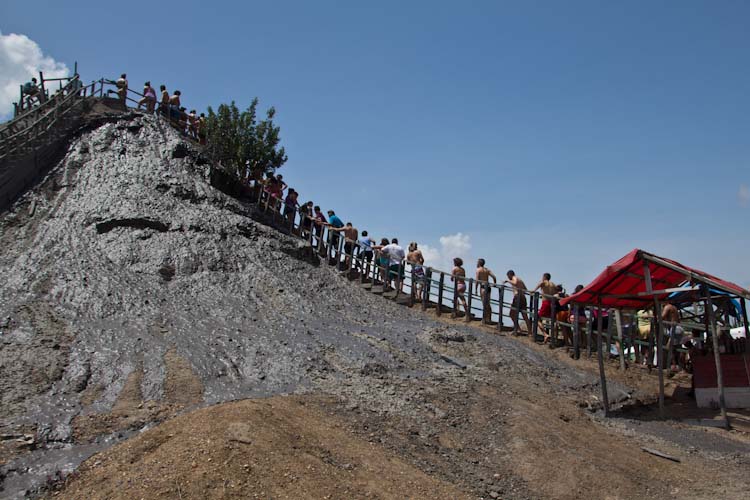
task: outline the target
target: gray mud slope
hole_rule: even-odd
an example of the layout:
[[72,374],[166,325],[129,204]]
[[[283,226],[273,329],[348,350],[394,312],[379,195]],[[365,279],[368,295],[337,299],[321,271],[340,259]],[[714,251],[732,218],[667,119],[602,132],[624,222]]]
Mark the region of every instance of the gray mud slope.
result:
[[[131,374],[138,373],[143,401],[164,399],[169,357],[180,356],[199,381],[204,405],[241,398],[321,389],[383,408],[404,404],[379,382],[384,374],[412,380],[460,370],[440,355],[435,336],[458,335],[462,327],[450,327],[365,292],[310,256],[303,243],[253,221],[251,209],[211,187],[196,152],[174,131],[152,116],[130,115],[81,134],[71,142],[68,153],[35,190],[28,193],[0,218],[0,373],[0,435],[34,430],[38,444],[71,442],[74,416],[111,411]],[[580,387],[592,382],[587,375],[561,369],[518,343],[480,335],[473,348],[522,377],[547,377],[552,369],[561,386]]]

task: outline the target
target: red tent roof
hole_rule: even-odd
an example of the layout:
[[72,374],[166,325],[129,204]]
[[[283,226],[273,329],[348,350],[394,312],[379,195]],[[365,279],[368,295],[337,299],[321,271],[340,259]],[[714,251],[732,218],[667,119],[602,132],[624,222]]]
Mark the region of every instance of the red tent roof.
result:
[[[656,256],[639,249],[635,249],[608,267],[587,286],[581,291],[561,300],[562,305],[570,303],[597,304],[601,301],[602,307],[634,309],[653,303],[654,294],[648,293],[646,288],[645,269],[648,266],[652,282],[652,291],[664,290],[678,287],[686,281],[696,284],[702,284],[750,299],[750,291],[730,282],[722,280],[702,271],[685,266],[676,261]],[[657,296],[664,297],[664,293]]]

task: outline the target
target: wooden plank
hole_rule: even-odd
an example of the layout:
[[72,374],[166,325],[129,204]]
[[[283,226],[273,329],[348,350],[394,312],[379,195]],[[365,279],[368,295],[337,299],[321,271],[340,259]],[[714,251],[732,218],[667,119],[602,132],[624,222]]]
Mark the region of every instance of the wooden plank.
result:
[[425,281],[423,285],[422,294],[422,309],[426,310],[428,306],[430,295],[431,286],[432,280],[432,268],[427,268],[425,275]]
[[555,297],[549,299],[550,301],[550,315],[551,313],[550,321],[550,331],[548,332],[550,336],[550,348],[557,348],[557,325],[556,316],[557,310]]
[[681,461],[680,459],[663,453],[657,450],[645,447],[641,447],[643,451],[658,457],[666,459],[675,462],[680,463]]
[[[532,332],[530,332],[531,338],[534,341],[536,341],[539,323],[539,313],[538,315],[539,307],[539,298],[540,296],[538,292],[535,292],[531,297],[532,309],[533,317],[532,328]],[[523,291],[519,290],[519,293],[524,293]],[[518,316],[521,316],[520,311]]]
[[589,307],[589,314],[587,318],[587,329],[586,333],[587,339],[587,358],[591,358],[592,352],[592,341],[593,319],[593,309]]
[[469,284],[465,286],[468,292],[467,308],[466,306],[467,311],[465,313],[465,321],[470,322],[472,318],[472,302],[474,282],[471,278],[467,280]]

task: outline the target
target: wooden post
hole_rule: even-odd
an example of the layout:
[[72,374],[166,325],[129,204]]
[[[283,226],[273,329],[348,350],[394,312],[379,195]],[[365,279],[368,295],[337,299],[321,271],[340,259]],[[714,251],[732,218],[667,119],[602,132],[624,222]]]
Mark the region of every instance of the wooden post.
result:
[[[530,332],[532,341],[536,341],[539,323],[539,292],[536,292],[530,297],[532,305],[532,312],[533,316],[532,321],[532,332]],[[525,291],[519,290],[519,293],[523,293]],[[520,311],[519,314],[520,317]]]
[[426,310],[428,306],[430,298],[430,291],[432,280],[432,268],[427,268],[425,275],[425,281],[422,288],[422,295],[423,293],[422,302],[422,309]]
[[491,289],[489,282],[482,284],[482,323],[486,325],[491,323],[492,312],[491,309]]
[[624,371],[626,367],[625,360],[624,347],[625,345],[623,332],[622,317],[620,309],[614,309],[616,324],[617,331],[617,335],[619,339],[619,350],[620,370]]
[[580,307],[577,304],[573,306],[573,341],[574,359],[580,359],[580,328],[578,319]]
[[723,383],[723,375],[721,367],[721,356],[719,350],[718,333],[709,286],[704,286],[704,294],[706,298],[706,312],[708,316],[711,330],[715,364],[717,375],[717,383],[719,395],[719,404],[722,416],[725,422],[725,427],[728,431],[731,428],[726,409],[725,395]]
[[603,317],[601,305],[601,300],[598,301],[597,328],[598,333],[597,338],[597,358],[600,375],[600,382],[604,407],[605,417],[609,415],[609,406],[606,381],[606,376],[604,368],[603,343],[603,334],[602,330],[603,324]]
[[454,277],[452,273],[451,276],[452,276],[453,288],[452,312],[451,317],[456,319],[457,315],[458,300],[457,295],[457,282],[455,276]]
[[443,293],[445,273],[441,271],[439,280],[438,289],[438,297],[436,314],[439,316],[442,314],[442,307]]
[[550,331],[549,333],[551,337],[550,344],[550,348],[557,348],[557,339],[556,306],[556,301],[554,297],[550,297],[550,315],[551,313],[550,322]]
[[[657,296],[654,295],[654,312],[656,319],[656,346],[659,388],[659,417],[664,418],[664,395],[663,358],[663,328],[661,316],[661,306]],[[653,293],[653,286],[648,262],[644,262],[644,276],[647,292]]]
[[502,331],[503,323],[503,316],[504,300],[505,286],[504,284],[499,287],[499,305],[498,316],[497,329],[500,333]]
[[587,337],[587,358],[591,358],[592,354],[592,344],[593,322],[593,308],[589,308],[589,314],[587,318],[587,329],[586,333]]
[[472,317],[472,298],[473,294],[474,282],[471,278],[467,280],[468,282],[467,290],[468,292],[467,309],[466,314],[465,321],[470,322]]

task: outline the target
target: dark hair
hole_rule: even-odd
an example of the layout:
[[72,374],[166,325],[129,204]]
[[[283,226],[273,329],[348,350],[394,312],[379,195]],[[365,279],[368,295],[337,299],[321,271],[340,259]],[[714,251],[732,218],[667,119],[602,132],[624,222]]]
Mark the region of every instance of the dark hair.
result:
[[455,266],[460,267],[463,265],[463,260],[459,257],[457,257],[453,259],[453,262]]
[[485,265],[485,259],[481,258],[479,258],[478,261],[479,266],[482,267]]
[[175,90],[174,94],[179,96],[180,94],[181,96],[181,92],[179,90]]
[[197,110],[193,109],[189,112],[192,113],[196,113],[196,111]]
[[398,240],[397,238],[393,238],[391,241],[391,243],[396,244],[398,244]]
[[346,225],[347,226],[352,226],[352,223],[351,222],[347,222]]
[[515,272],[512,270],[508,270],[506,274],[509,278],[513,278],[511,277],[515,276]]
[[320,206],[316,206],[318,205],[314,206],[314,210],[316,211],[320,211],[321,210]]
[[573,293],[577,293],[582,290],[583,290],[584,286],[580,284],[575,287],[575,292]]
[[151,82],[149,81],[148,81],[144,83],[144,86],[151,86]]
[[388,239],[386,238],[381,238],[381,245],[388,245]]
[[551,278],[551,274],[549,273],[545,273],[544,272],[543,277],[546,280],[550,280]]
[[160,84],[160,90],[166,90],[166,86],[162,84],[161,86]]
[[362,236],[367,236],[368,234],[369,233],[365,230],[361,232]]
[[335,215],[335,212],[334,211],[329,209],[327,212],[329,215]]
[[31,81],[35,82],[38,80],[34,77],[32,77]]
[[205,113],[201,113],[200,115],[201,117],[205,117]]
[[556,289],[558,292],[562,292],[563,290],[563,286],[562,284],[558,284],[556,287]]
[[121,78],[126,78],[126,74],[124,72],[122,75],[121,73]]

